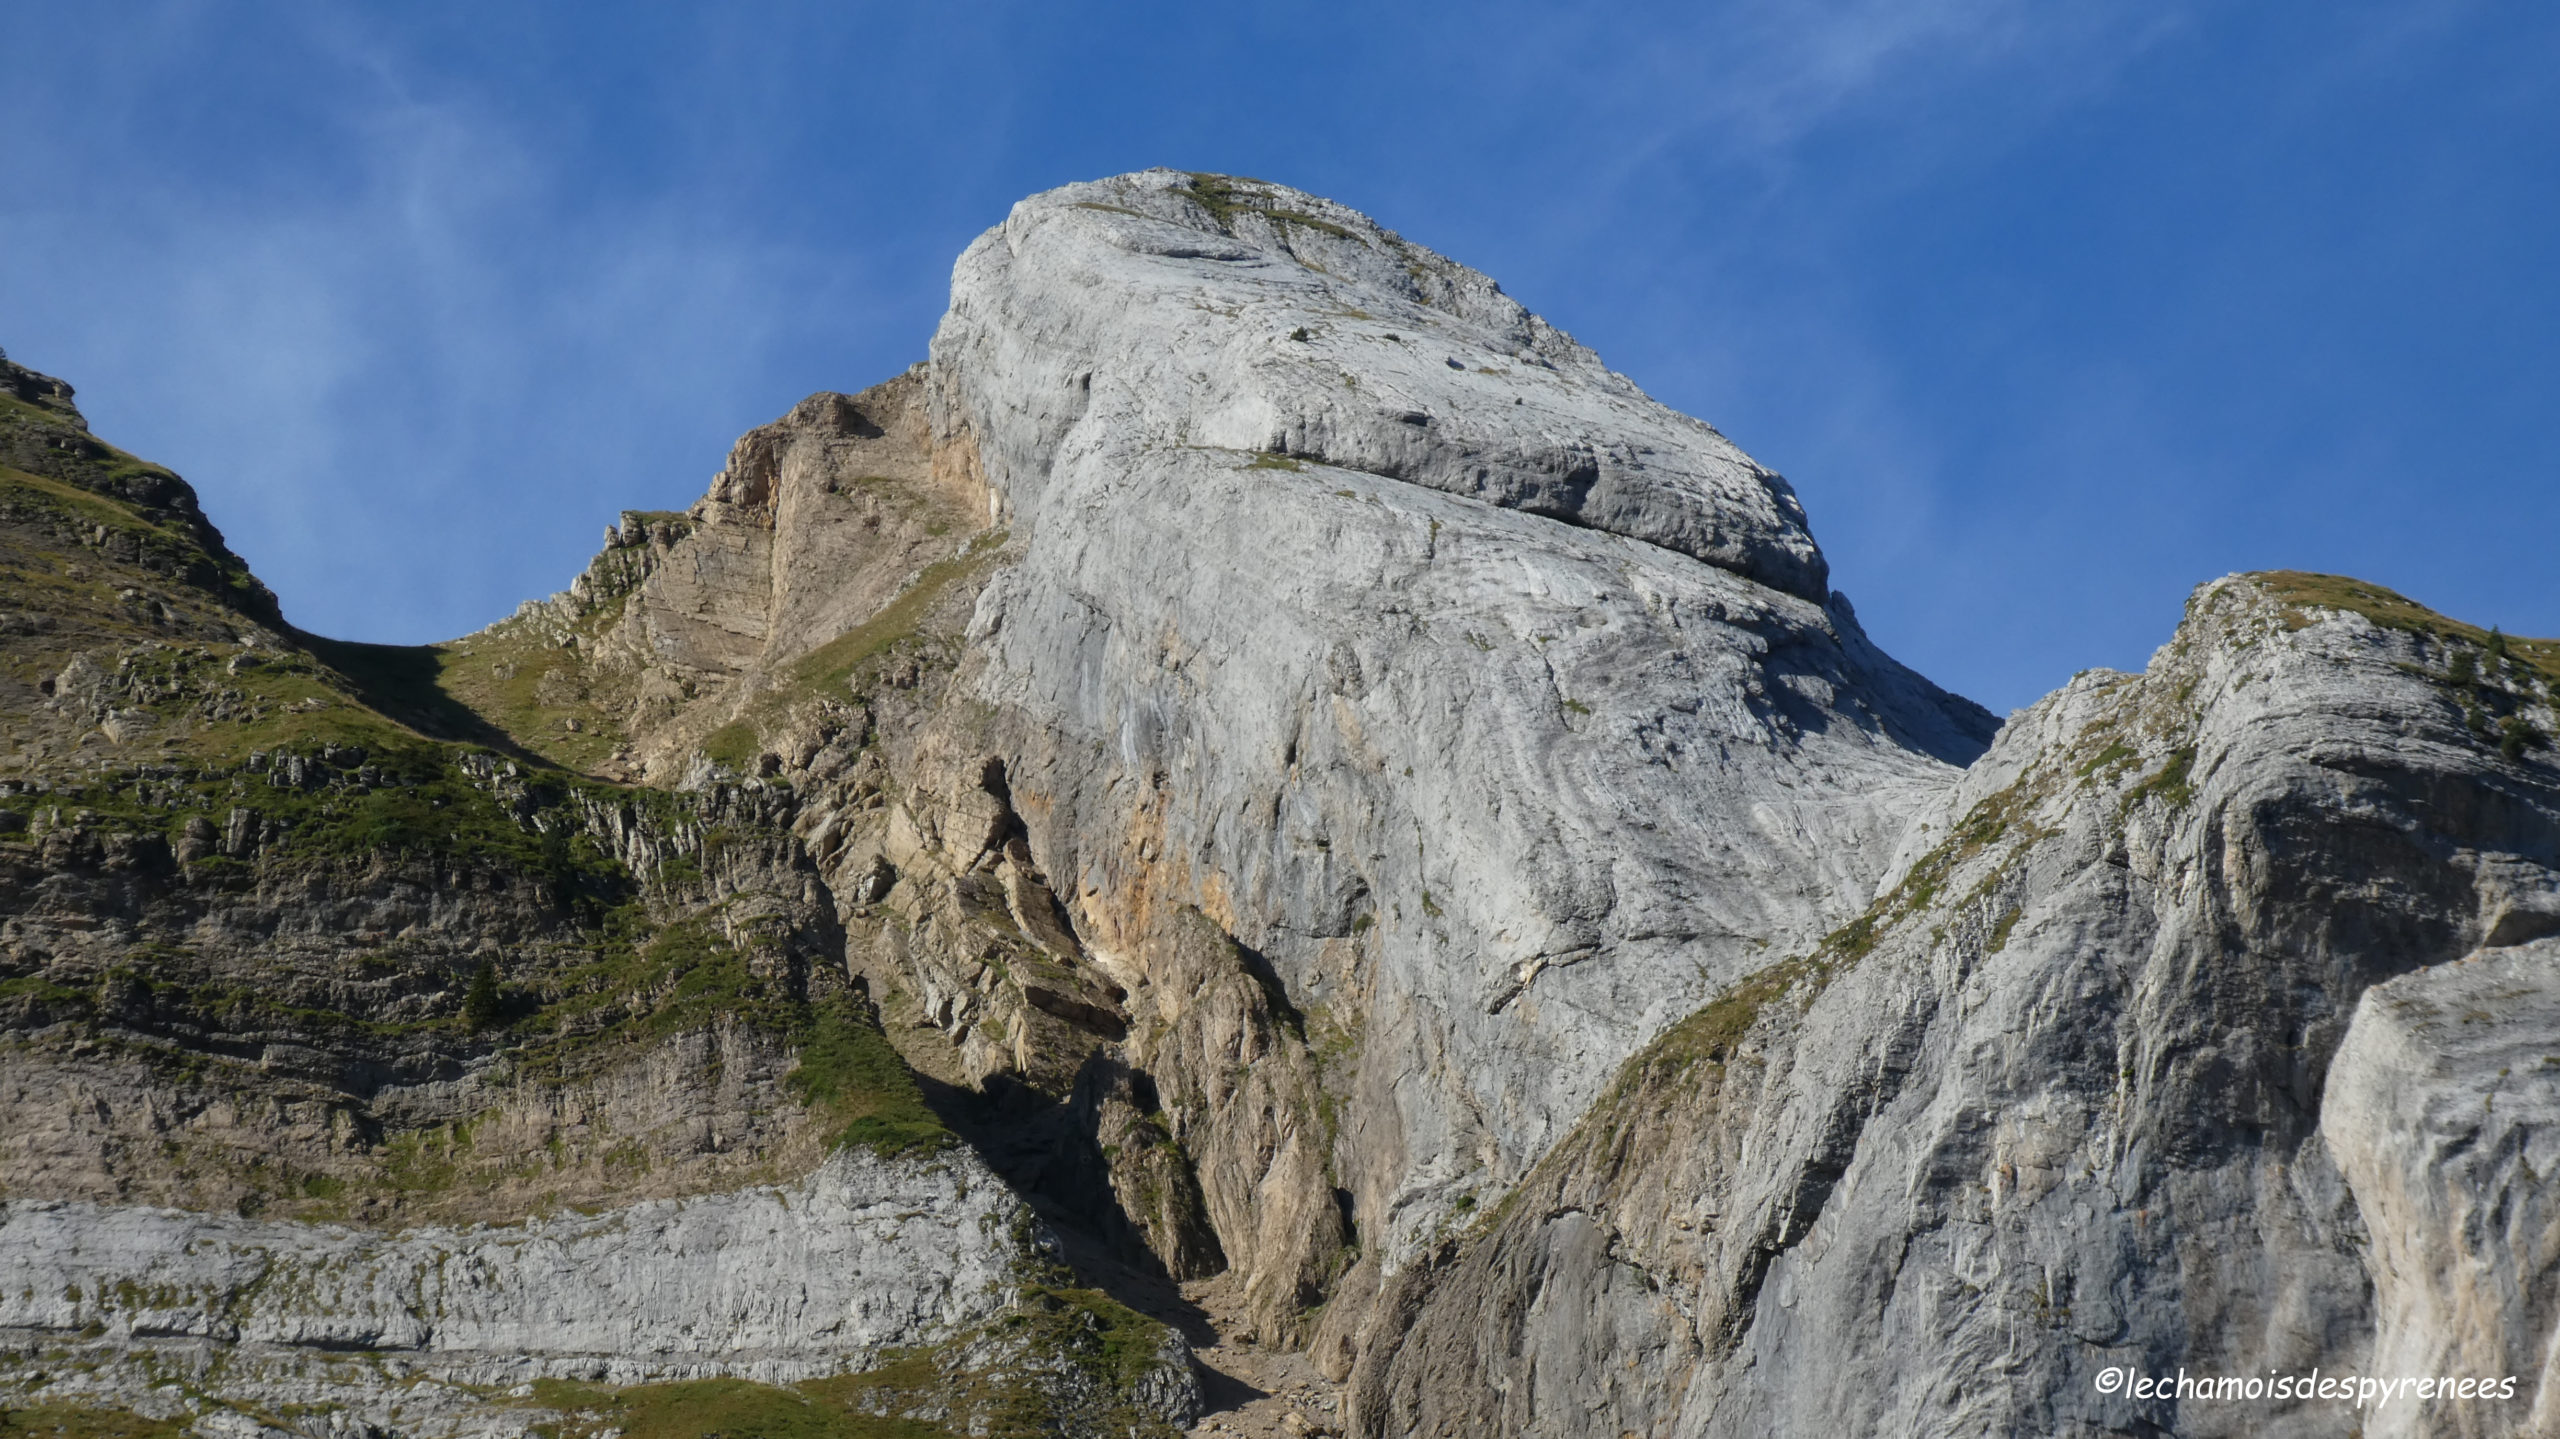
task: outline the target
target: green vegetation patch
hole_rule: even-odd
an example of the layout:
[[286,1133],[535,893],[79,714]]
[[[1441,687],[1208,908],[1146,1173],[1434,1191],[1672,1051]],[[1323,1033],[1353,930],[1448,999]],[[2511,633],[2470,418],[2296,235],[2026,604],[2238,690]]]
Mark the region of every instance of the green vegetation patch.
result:
[[166,537],[192,548],[190,541],[176,526],[155,523],[140,516],[132,507],[68,483],[5,465],[0,465],[0,496],[19,510],[19,518],[37,517],[63,523],[99,526],[124,531],[139,538]]
[[425,735],[479,743],[495,749],[515,750],[515,738],[448,691],[445,674],[455,657],[443,646],[396,646],[337,640],[306,634],[299,636],[306,649],[346,681],[347,691],[372,709]]
[[891,1045],[869,1003],[848,996],[817,1007],[800,1034],[798,1064],[785,1082],[804,1104],[827,1111],[842,1124],[832,1142],[837,1146],[864,1145],[886,1158],[902,1154],[939,1152],[957,1141],[927,1105],[911,1069]]
[[1985,953],[1997,953],[2003,950],[2023,912],[2020,907],[2013,905],[2002,913],[1985,945]]
[[2111,741],[2094,757],[2077,767],[2076,773],[2083,778],[2089,778],[2104,770],[2111,770],[2133,761],[2137,756],[2135,749],[2120,737]]
[[[1886,932],[1929,909],[1961,866],[2015,831],[2032,839],[2039,831],[2022,813],[2033,797],[2021,784],[1986,798],[1969,811],[1944,841],[1913,865],[1900,882],[1864,913],[1830,934],[1810,953],[1769,966],[1749,976],[1664,1033],[1625,1067],[1612,1093],[1621,1097],[1639,1087],[1673,1080],[1700,1064],[1722,1066],[1772,1002],[1803,986],[1807,1003],[1842,970],[1867,956]],[[2018,917],[2014,907],[1996,923],[1991,949],[2003,946]]]
[[565,1438],[615,1429],[626,1439],[953,1439],[950,1431],[936,1424],[856,1413],[800,1390],[728,1378],[635,1386],[618,1390],[556,1381],[536,1381],[534,1398],[542,1406],[579,1412],[582,1421],[556,1430]]
[[2191,772],[2197,756],[2196,748],[2191,745],[2174,750],[2161,769],[2134,786],[2126,795],[2124,803],[2128,808],[2148,798],[2156,797],[2173,810],[2185,808],[2193,799]]
[[1165,1327],[1094,1290],[1032,1285],[1014,1310],[936,1349],[899,1352],[872,1370],[781,1387],[727,1378],[620,1388],[557,1380],[536,1381],[531,1403],[560,1412],[561,1421],[536,1431],[580,1439],[617,1428],[625,1439],[953,1439],[962,1432],[994,1439],[1036,1439],[1068,1432],[1174,1439],[1176,1430],[1129,1404],[1129,1397],[1156,1366]]
[[2401,669],[2452,690],[2464,724],[2476,740],[2493,745],[2510,763],[2551,745],[2551,737],[2519,710],[2542,701],[2560,706],[2560,640],[2519,638],[2452,620],[2381,587],[2342,577],[2288,571],[2252,576],[2262,589],[2287,605],[2282,618],[2288,629],[2301,629],[2312,622],[2309,608],[2356,612],[2381,627],[2409,634],[2438,648],[2443,665],[2441,672],[2423,664],[2402,664]]
[[[618,693],[597,693],[600,683],[577,648],[563,647],[534,625],[516,622],[468,639],[415,648],[369,697],[425,731],[504,748],[520,748],[555,764],[588,771],[611,759],[627,741]],[[619,619],[628,595],[623,593],[586,610],[575,627],[582,641],[598,637]]]
[[[175,842],[191,820],[227,826],[234,811],[244,812],[266,837],[260,851],[272,859],[353,862],[412,855],[533,878],[552,889],[554,898],[595,918],[628,896],[634,885],[628,872],[564,813],[541,825],[521,821],[510,802],[473,781],[462,765],[467,752],[415,738],[380,723],[339,727],[340,734],[362,734],[371,744],[323,744],[263,751],[242,768],[153,765],[97,774],[80,783],[59,784],[40,803],[74,815],[91,828],[160,834]],[[522,797],[527,820],[564,807],[573,789],[591,789],[618,800],[621,793],[598,783],[533,772],[524,778]]]
[[1675,1080],[1699,1065],[1723,1066],[1771,1002],[1783,996],[1801,980],[1818,975],[1815,959],[1806,956],[1772,965],[1747,978],[1657,1038],[1630,1069],[1628,1082],[1647,1087]]
[[1091,1378],[1113,1392],[1126,1393],[1153,1368],[1165,1336],[1165,1326],[1116,1301],[1100,1290],[1063,1287],[1032,1287],[1025,1292],[1021,1312],[997,1323],[1037,1336],[1036,1351],[1068,1356]]
[[596,925],[582,961],[544,979],[510,1026],[519,1041],[518,1068],[535,1077],[558,1078],[584,1071],[592,1053],[647,1049],[675,1035],[729,1022],[784,1035],[806,1027],[807,1010],[783,981],[763,975],[711,914],[694,913],[657,926],[637,902],[621,906]]
[[65,1404],[0,1407],[0,1436],[43,1436],[47,1439],[185,1439],[188,1421],[182,1419],[154,1420],[122,1410]]
[[740,925],[743,948],[716,913],[696,913],[653,928],[636,903],[610,915],[582,963],[543,981],[538,992],[511,1011],[519,1072],[550,1080],[590,1070],[614,1056],[652,1047],[676,1035],[729,1022],[782,1037],[798,1051],[798,1063],[785,1082],[795,1097],[835,1126],[830,1145],[863,1145],[886,1157],[937,1152],[957,1142],[926,1103],[912,1071],[889,1043],[869,1002],[853,992],[804,998],[784,976],[789,966],[756,957],[784,945],[786,936]]
[[2513,638],[2444,616],[2384,587],[2342,576],[2294,571],[2256,573],[2248,577],[2265,593],[2287,607],[2283,619],[2288,629],[2300,629],[2312,623],[2311,608],[2356,613],[2382,628],[2439,641],[2459,641],[2487,650],[2494,645],[2501,657],[2510,658],[2541,675],[2547,683],[2560,682],[2560,640]]
[[1190,172],[1184,188],[1193,200],[1208,212],[1221,230],[1231,234],[1235,219],[1242,214],[1259,215],[1279,226],[1294,225],[1348,240],[1360,240],[1359,236],[1347,228],[1299,211],[1276,207],[1274,195],[1266,188],[1268,182],[1203,172]]
[[184,581],[225,606],[270,622],[277,620],[273,598],[198,512],[192,490],[174,473],[97,440],[71,415],[0,394],[0,510],[7,518],[66,521],[81,529],[102,526],[135,542],[137,550],[128,562]]
[[[1036,1285],[1027,1287],[1019,1306],[965,1340],[944,1346],[944,1355],[962,1349],[999,1357],[979,1368],[957,1371],[930,1352],[912,1353],[865,1374],[813,1381],[799,1387],[849,1410],[875,1412],[939,1412],[951,1415],[953,1426],[996,1439],[1030,1439],[1067,1432],[1126,1434],[1136,1439],[1173,1439],[1179,1431],[1129,1406],[1125,1399],[1153,1368],[1166,1328],[1096,1290]],[[1060,1385],[1054,1376],[1063,1367],[1084,1382]],[[1082,1389],[1083,1403],[1068,1397]]]

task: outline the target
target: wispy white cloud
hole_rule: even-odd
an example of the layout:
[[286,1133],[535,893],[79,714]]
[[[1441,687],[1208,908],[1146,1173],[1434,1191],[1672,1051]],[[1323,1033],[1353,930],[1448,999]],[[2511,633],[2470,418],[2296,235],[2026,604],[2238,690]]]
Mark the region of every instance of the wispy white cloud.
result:
[[[1152,0],[1088,14],[1010,0],[946,11],[774,3],[752,11],[456,5],[401,15],[303,0],[245,12],[199,0],[120,9],[111,46],[78,6],[13,17],[12,139],[0,159],[0,345],[79,384],[103,435],[181,467],[306,624],[371,637],[419,638],[470,628],[571,573],[614,508],[688,501],[736,434],[816,386],[865,384],[920,354],[951,254],[1024,190],[1166,159],[1313,184],[1494,275],[1666,399],[1704,414],[1800,483],[1839,575],[1887,644],[1994,701],[2021,699],[2091,659],[2139,659],[2133,641],[1981,643],[1984,614],[2156,639],[2151,619],[2049,600],[2115,538],[2141,539],[2143,583],[2170,594],[2238,548],[2182,550],[2121,517],[2163,466],[2195,471],[2196,432],[2256,461],[2297,455],[2302,441],[2247,413],[2290,404],[2297,429],[2359,397],[2403,403],[2363,348],[2418,338],[2461,362],[2463,336],[2430,297],[2468,306],[2502,359],[2426,400],[2523,455],[2535,430],[2479,397],[2503,384],[2532,412],[2548,206],[2529,182],[2560,26],[2490,26],[2477,0],[2366,0],[2261,13],[2115,0],[1794,0],[1329,8],[1272,0],[1246,15]],[[2287,159],[2368,131],[2387,144],[2414,135],[2394,177],[2334,154],[2335,174],[2287,187]],[[2373,102],[2413,83],[2468,86],[2369,128]],[[2169,322],[2125,317],[2131,294],[2175,270]],[[2391,318],[2341,323],[2319,297],[2361,286]],[[2363,450],[2419,452],[2414,421],[2393,420]],[[2461,284],[2426,275],[2449,241],[2478,275]],[[2157,223],[2203,200],[2221,206],[2209,227]],[[2295,483],[2330,487],[2355,455]],[[2183,431],[2137,423],[2183,406]]]
[[2172,18],[2166,7],[2105,4],[2059,6],[2008,0],[1739,0],[1715,12],[1714,29],[1730,43],[1738,63],[1719,68],[1717,83],[1702,96],[1700,123],[1726,145],[1766,152],[1790,145],[1843,116],[1867,112],[1880,103],[1928,103],[1947,92],[1979,85],[2024,68],[2039,77],[2039,88],[2066,95],[2113,72]]
[[[271,184],[205,184],[177,169],[132,165],[134,134],[12,163],[11,189],[32,199],[0,213],[0,344],[74,382],[102,435],[182,469],[298,621],[326,631],[415,641],[495,619],[512,599],[566,581],[617,507],[689,501],[739,430],[795,399],[768,371],[778,333],[813,323],[812,306],[858,315],[864,303],[859,256],[807,254],[658,194],[576,209],[579,186],[508,117],[458,87],[425,85],[393,54],[326,20],[305,31],[322,93],[301,105],[322,126],[306,166]],[[95,114],[99,129],[161,123],[161,116]]]

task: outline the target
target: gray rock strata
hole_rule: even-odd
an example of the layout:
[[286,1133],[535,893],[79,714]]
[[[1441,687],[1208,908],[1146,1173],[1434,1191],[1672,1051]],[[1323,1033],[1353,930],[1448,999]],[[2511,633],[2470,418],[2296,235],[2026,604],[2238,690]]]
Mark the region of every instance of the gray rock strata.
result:
[[[0,1316],[14,1392],[194,1415],[199,1431],[456,1434],[612,1425],[514,1392],[535,1379],[815,1381],[762,1397],[980,1432],[1019,1420],[1070,1434],[1166,1433],[1201,1402],[1174,1318],[1214,1285],[1225,1344],[1307,1345],[1358,1436],[2496,1434],[2560,1430],[2551,1171],[2560,1007],[2560,645],[2494,637],[2330,576],[2244,575],[2206,586],[2143,675],[2090,672],[2000,727],[1869,642],[1785,482],[1460,266],[1328,201],[1274,184],[1159,169],[1033,195],[964,253],[928,361],[860,394],[820,393],[743,438],[690,510],[627,513],[571,588],[433,654],[334,644],[286,630],[175,477],[91,441],[59,383],[1,366],[0,457],[57,487],[0,495],[0,568],[114,590],[25,589],[6,632],[46,656],[0,676]],[[2103,1381],[2178,1370],[2220,1376],[2513,1374],[2514,1398],[2156,1399]]]
[[2407,974],[2366,991],[2328,1075],[2321,1115],[2321,1134],[2355,1197],[2368,1234],[2377,1331],[2368,1371],[2385,1376],[2513,1378],[2526,1403],[2443,1403],[2403,1395],[2378,1403],[2366,1435],[2551,1433],[2560,1426],[2560,1223],[2548,1177],[2560,1163],[2560,940],[2480,951],[2462,961]]
[[[2539,1015],[2550,946],[2467,954],[2545,933],[2560,880],[2560,777],[2545,758],[2502,756],[2465,714],[2461,639],[2384,627],[2357,613],[2296,607],[2263,581],[2237,578],[2201,590],[2179,635],[2141,676],[2092,673],[2020,716],[1910,842],[1877,908],[1798,960],[1728,993],[1653,1048],[1488,1224],[1386,1298],[1362,1356],[1354,1407],[1361,1434],[2261,1434],[2537,1432],[2549,1262],[2536,1209]],[[2147,1400],[2100,1387],[2106,1370],[2231,1375],[2442,1373],[2520,1374],[2515,1401],[2406,1404],[2380,1418],[2334,1402]],[[2507,679],[2544,718],[2542,682]]]
[[[1790,491],[1706,426],[1656,404],[1483,278],[1334,205],[1293,190],[1158,171],[1034,196],[962,256],[931,368],[937,433],[973,451],[1019,556],[988,584],[969,635],[1028,840],[1097,962],[1177,1028],[1182,1004],[1149,974],[1173,912],[1196,908],[1258,957],[1333,1053],[1325,1083],[1345,1100],[1306,1182],[1341,1187],[1372,1258],[1396,1265],[1468,1205],[1512,1182],[1586,1106],[1617,1062],[1667,1022],[1862,908],[1909,818],[1941,795],[1990,729],[1987,717],[1883,657],[1834,595]],[[1209,1164],[1213,1214],[1272,1204],[1267,1172]],[[1237,1137],[1270,1163],[1306,1131],[1275,1117]],[[1220,1233],[1239,1264],[1290,1245],[1267,1234]]]
[[[406,1430],[510,1428],[509,1416],[484,1412],[453,1391],[500,1389],[547,1377],[618,1383],[728,1375],[779,1383],[866,1368],[890,1348],[930,1344],[1004,1311],[1047,1263],[1036,1224],[1015,1196],[966,1153],[889,1161],[849,1148],[800,1182],[501,1225],[386,1231],[75,1202],[15,1201],[0,1205],[0,1328],[40,1347],[86,1332],[129,1352],[155,1353],[175,1384],[225,1400],[272,1405],[322,1397],[365,1421]],[[372,1356],[375,1382],[338,1378],[310,1392],[312,1366],[351,1352]],[[103,1392],[117,1396],[133,1376],[113,1370]],[[414,1402],[407,1390],[433,1380],[432,1403]],[[49,1391],[55,1400],[83,1392],[76,1381]]]

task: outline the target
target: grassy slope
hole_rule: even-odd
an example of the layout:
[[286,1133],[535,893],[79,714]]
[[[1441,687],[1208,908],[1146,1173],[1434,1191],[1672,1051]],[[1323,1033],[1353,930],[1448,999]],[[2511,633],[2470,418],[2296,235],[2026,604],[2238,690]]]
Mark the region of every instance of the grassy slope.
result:
[[[460,1011],[390,1027],[354,1013],[299,1009],[262,986],[205,986],[149,945],[130,952],[111,980],[211,1032],[288,1028],[353,1048],[422,1031],[463,1048],[502,1045],[530,1077],[561,1079],[692,1027],[741,1019],[806,1049],[793,1090],[845,1138],[900,1152],[949,1142],[862,1002],[846,996],[816,1002],[761,974],[728,925],[713,919],[700,870],[685,858],[644,882],[582,831],[582,808],[637,810],[672,831],[693,818],[694,799],[609,784],[549,761],[589,758],[517,731],[521,713],[475,708],[450,647],[396,647],[327,640],[284,627],[264,590],[196,514],[193,495],[176,476],[92,440],[68,403],[36,404],[1,388],[0,475],[0,867],[35,874],[42,833],[59,825],[160,841],[172,851],[245,815],[271,837],[251,859],[204,853],[184,864],[180,883],[202,894],[251,889],[273,872],[411,867],[533,881],[564,910],[576,940],[531,974],[509,974],[497,1016]],[[91,977],[0,958],[0,1025],[20,1031],[109,1020]],[[109,742],[90,712],[65,713],[53,693],[84,662],[112,684],[105,698],[127,737]],[[283,756],[307,762],[309,783],[277,783]],[[399,957],[350,952],[355,972]]]

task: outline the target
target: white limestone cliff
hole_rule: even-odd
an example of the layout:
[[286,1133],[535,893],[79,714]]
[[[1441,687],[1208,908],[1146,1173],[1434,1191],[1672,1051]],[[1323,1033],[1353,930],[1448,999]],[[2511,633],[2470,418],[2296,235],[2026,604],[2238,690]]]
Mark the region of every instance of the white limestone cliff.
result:
[[[378,959],[421,880],[366,854],[272,869],[246,823],[151,818],[176,780],[143,774],[135,834],[91,835],[75,809],[0,832],[25,895],[0,917],[8,981],[0,1327],[47,1393],[161,1404],[168,1373],[419,1435],[530,1423],[484,1391],[541,1377],[809,1379],[938,1343],[953,1387],[976,1353],[1051,1375],[1070,1434],[1187,1421],[1199,1395],[1173,1330],[1123,1373],[1030,1352],[1074,1328],[1006,1330],[1062,1259],[1194,1332],[1312,1349],[1358,1435],[2329,1434],[2334,1408],[2149,1403],[2098,1389],[2103,1369],[2514,1371],[2518,1401],[2348,1415],[2370,1435],[2550,1432],[2555,1324],[2547,1035],[2560,909],[2560,646],[2525,649],[2328,576],[2244,575],[2208,585],[2144,675],[2090,672],[2000,727],[1869,643],[1787,486],[1704,423],[1668,410],[1477,274],[1328,201],[1274,184],[1156,170],[1033,195],[962,255],[928,362],[858,395],[819,394],[746,437],[692,510],[627,517],[579,583],[435,657],[441,685],[503,741],[598,775],[693,791],[678,822],[471,759],[474,781],[528,833],[597,836],[599,872],[736,951],[739,994],[860,1022],[920,1125],[963,1144],[922,1161],[824,1149],[837,1127],[791,1077],[816,1024],[685,1013],[497,1085],[508,1049],[603,1030],[586,1010],[488,1032],[451,1019],[468,957],[503,955],[530,1005],[561,1004],[620,937],[525,874],[441,915],[408,973]],[[154,674],[143,646],[65,661],[27,710],[72,754]],[[291,992],[248,1057],[193,995],[238,995],[262,933],[291,934]],[[434,1202],[382,1190],[394,1135],[496,1115]],[[543,1185],[607,1186],[627,1144],[664,1151],[645,1204],[527,1214]],[[328,1223],[257,1214],[287,1171],[355,1195]],[[357,758],[312,781],[346,797],[395,783]],[[681,974],[598,1012],[647,1019]],[[184,1135],[190,1174],[155,1173],[149,1156]],[[124,966],[204,969],[156,991]],[[202,724],[255,704],[211,693]],[[307,898],[358,895],[324,924]]]

